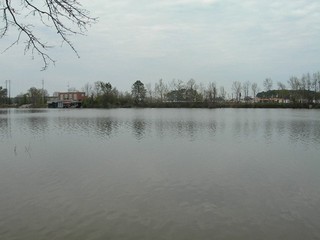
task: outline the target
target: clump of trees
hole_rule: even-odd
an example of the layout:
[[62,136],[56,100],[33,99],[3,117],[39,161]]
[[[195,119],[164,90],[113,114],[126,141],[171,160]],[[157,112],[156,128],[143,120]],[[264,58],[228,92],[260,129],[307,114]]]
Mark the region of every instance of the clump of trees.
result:
[[91,105],[95,105],[98,107],[109,107],[116,104],[118,92],[116,88],[113,88],[111,84],[109,82],[105,83],[101,81],[95,82],[95,83],[93,87],[94,90],[89,94],[86,96],[90,96],[87,100],[86,104]]
[[7,98],[7,89],[4,88],[0,86],[0,104],[6,104]]
[[272,86],[272,81],[266,79],[264,83],[265,89],[266,91],[261,92],[257,94],[257,97],[262,98],[274,98],[276,97],[286,99],[292,102],[296,103],[300,102],[301,103],[312,103],[320,101],[320,72],[315,72],[312,76],[308,73],[301,76],[301,78],[294,76],[290,77],[287,82],[289,87],[288,89],[285,84],[281,82],[277,83],[279,89],[272,90],[270,86]]
[[16,104],[19,106],[24,105],[29,105],[32,107],[46,107],[46,100],[48,96],[48,94],[47,90],[43,89],[39,89],[35,87],[31,87],[27,92],[28,93],[22,93],[15,97],[14,102]]
[[135,81],[132,85],[131,92],[120,92],[114,88],[112,86],[109,82],[105,83],[101,82],[96,82],[92,85],[86,84],[83,89],[88,97],[84,103],[84,107],[132,107],[136,106],[145,107],[151,106],[156,107],[166,107],[171,106],[174,102],[178,107],[177,103],[185,103],[184,106],[188,106],[186,103],[190,104],[195,103],[208,103],[221,102],[225,100],[227,94],[222,85],[219,90],[215,83],[209,83],[206,89],[202,84],[197,84],[195,80],[191,79],[185,83],[181,80],[172,80],[168,85],[161,78],[152,88],[152,84],[145,84],[140,80]]
[[114,87],[112,85],[109,81],[105,83],[101,81],[97,81],[92,85],[88,83],[84,86],[83,90],[85,93],[87,97],[83,103],[83,107],[105,108],[124,107],[129,107],[133,105],[133,99],[130,93],[126,92],[124,93],[120,92]]

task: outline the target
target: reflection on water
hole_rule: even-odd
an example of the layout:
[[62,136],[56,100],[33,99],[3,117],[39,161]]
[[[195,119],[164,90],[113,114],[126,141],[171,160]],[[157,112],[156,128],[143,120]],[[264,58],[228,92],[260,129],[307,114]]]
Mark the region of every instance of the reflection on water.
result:
[[146,127],[146,122],[142,119],[133,119],[132,127],[133,133],[136,138],[137,139],[139,140],[143,138],[145,133]]
[[288,119],[280,117],[277,119],[266,116],[252,116],[252,113],[246,112],[247,116],[244,120],[243,116],[236,115],[228,119],[222,119],[215,114],[211,115],[207,118],[185,119],[177,117],[175,118],[163,119],[162,114],[160,119],[145,117],[147,118],[139,118],[130,116],[129,119],[125,119],[121,116],[117,117],[108,116],[90,117],[59,116],[49,117],[53,112],[47,114],[48,110],[31,110],[16,110],[12,118],[13,110],[1,110],[0,126],[2,135],[11,131],[9,126],[12,121],[26,134],[37,135],[46,135],[48,130],[54,128],[56,132],[76,134],[107,136],[119,135],[123,133],[118,129],[125,129],[130,128],[133,135],[138,141],[145,137],[146,132],[154,132],[158,136],[163,136],[170,135],[178,137],[186,137],[190,140],[195,140],[199,138],[204,134],[214,135],[218,134],[222,135],[231,133],[234,139],[241,139],[245,136],[247,138],[259,136],[263,132],[262,136],[267,143],[274,139],[273,135],[280,137],[287,135],[290,141],[298,141],[307,142],[311,139],[319,143],[320,139],[319,120],[315,119],[308,121],[296,119]]
[[273,141],[272,140],[272,135],[274,131],[275,127],[274,125],[273,127],[273,123],[272,120],[268,119],[267,119],[264,124],[264,137],[267,142]]
[[96,121],[97,130],[96,128],[96,134],[101,136],[102,137],[106,136],[109,137],[110,137],[116,134],[117,132],[118,127],[118,123],[117,119],[113,119],[109,117],[107,118],[97,118]]
[[0,139],[4,138],[8,138],[9,137],[8,133],[10,132],[10,128],[9,123],[10,123],[8,118],[0,118]]
[[10,117],[9,119],[8,114],[10,114],[10,109],[0,109],[0,142],[10,137],[11,130],[10,121]]
[[[30,117],[26,119],[17,119],[17,123],[22,127],[25,127],[24,131],[30,131],[32,135],[46,134],[46,130],[48,129],[48,121],[47,117]],[[26,124],[23,123],[26,122]]]
[[176,239],[320,239],[319,183],[320,123],[320,111],[310,110],[219,109],[215,110],[177,109],[57,110],[0,110],[0,193],[0,239]]

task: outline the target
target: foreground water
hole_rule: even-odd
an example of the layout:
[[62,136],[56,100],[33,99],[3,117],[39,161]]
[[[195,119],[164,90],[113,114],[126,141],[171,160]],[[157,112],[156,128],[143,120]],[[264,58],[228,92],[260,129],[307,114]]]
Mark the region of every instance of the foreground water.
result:
[[297,239],[320,239],[320,111],[312,110],[219,109],[212,110],[180,109],[55,110],[0,110],[0,240],[66,239],[70,240],[105,239]]

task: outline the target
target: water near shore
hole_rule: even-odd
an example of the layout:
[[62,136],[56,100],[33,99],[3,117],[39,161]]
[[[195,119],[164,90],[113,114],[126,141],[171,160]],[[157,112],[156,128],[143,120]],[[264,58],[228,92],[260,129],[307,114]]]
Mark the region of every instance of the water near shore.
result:
[[0,109],[0,240],[34,240],[53,239],[57,240],[120,239],[266,239],[320,239],[320,110],[236,109],[138,109],[88,110],[84,109],[66,110],[12,110]]

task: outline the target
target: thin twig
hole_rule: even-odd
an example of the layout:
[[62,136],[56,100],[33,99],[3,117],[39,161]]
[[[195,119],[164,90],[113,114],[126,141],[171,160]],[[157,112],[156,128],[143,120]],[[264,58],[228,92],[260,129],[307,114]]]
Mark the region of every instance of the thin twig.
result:
[[[42,71],[48,68],[50,62],[54,64],[56,62],[45,52],[49,49],[53,47],[40,39],[34,32],[35,26],[27,22],[29,16],[38,16],[39,23],[48,28],[54,27],[53,28],[62,40],[62,43],[66,43],[72,49],[75,54],[79,57],[77,50],[69,39],[69,36],[78,34],[83,35],[86,30],[87,32],[87,26],[97,21],[97,19],[90,17],[89,12],[82,8],[81,4],[76,0],[43,0],[44,4],[40,7],[35,4],[32,0],[22,0],[21,2],[22,10],[29,10],[27,14],[24,15],[24,22],[21,22],[17,17],[22,13],[11,7],[11,0],[5,0],[2,4],[0,10],[3,14],[3,26],[0,30],[0,38],[5,37],[8,33],[10,25],[17,28],[18,34],[17,39],[8,47],[3,51],[6,51],[16,44],[18,44],[23,34],[27,39],[25,43],[25,55],[29,50],[34,58],[35,53],[39,54],[42,58],[44,65]],[[68,27],[73,25],[77,27]]]

